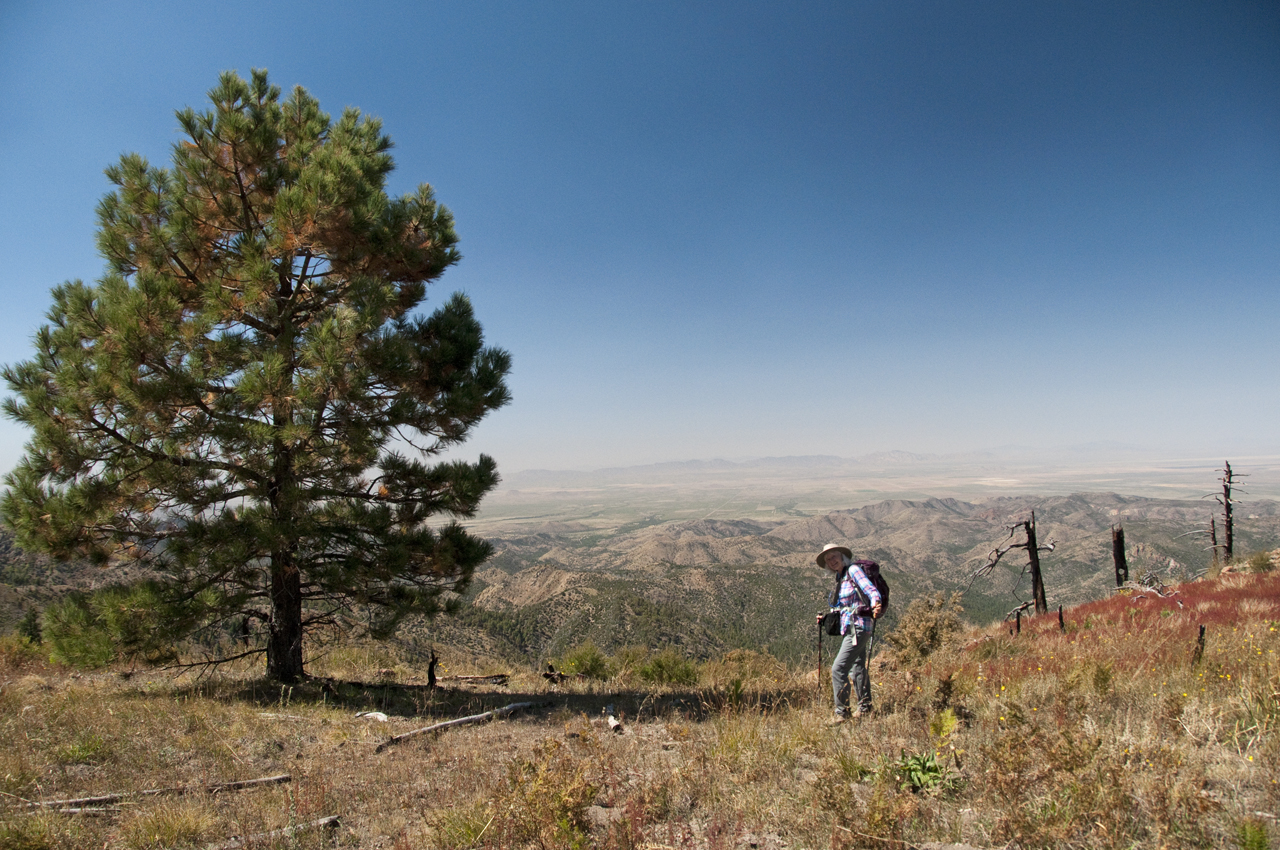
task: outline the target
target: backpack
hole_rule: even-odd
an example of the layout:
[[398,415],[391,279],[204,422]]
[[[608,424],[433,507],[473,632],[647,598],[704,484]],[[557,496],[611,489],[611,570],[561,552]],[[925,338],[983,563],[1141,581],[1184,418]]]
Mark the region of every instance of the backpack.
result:
[[[881,573],[879,564],[875,560],[858,559],[853,561],[864,573],[877,589],[881,598],[881,618],[887,610],[889,605],[889,586]],[[870,605],[864,605],[858,613],[865,614],[870,613]]]

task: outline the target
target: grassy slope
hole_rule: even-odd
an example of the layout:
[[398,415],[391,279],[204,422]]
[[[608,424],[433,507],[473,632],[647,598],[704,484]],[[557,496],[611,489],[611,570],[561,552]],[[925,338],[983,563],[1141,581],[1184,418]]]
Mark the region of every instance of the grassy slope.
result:
[[[931,841],[962,841],[980,847],[1231,847],[1243,836],[1257,846],[1279,839],[1280,572],[1185,584],[1173,596],[1119,596],[1069,610],[1062,632],[1055,616],[1027,621],[1016,638],[999,626],[975,631],[908,667],[881,664],[876,676],[877,716],[850,728],[827,729],[828,699],[814,672],[789,669],[765,656],[741,651],[702,666],[698,686],[682,689],[644,684],[625,672],[612,680],[551,687],[533,673],[518,673],[507,688],[458,684],[431,692],[420,683],[423,670],[378,648],[339,647],[312,668],[336,679],[288,690],[230,671],[197,680],[165,674],[72,674],[51,668],[12,641],[5,645],[0,692],[0,847],[203,846],[332,814],[344,816],[337,833],[263,842],[256,846],[429,847],[736,847],[750,842],[762,847],[899,847]],[[20,801],[258,777],[285,772],[295,777],[288,785],[229,794],[137,798],[97,817],[25,812]],[[391,734],[524,699],[550,703],[523,717],[412,740],[379,754],[373,747]],[[493,672],[475,660],[447,654],[441,674]],[[611,736],[598,719],[609,703],[624,715],[625,733]],[[354,718],[364,708],[394,715],[385,725]],[[1200,624],[1208,635],[1201,659],[1193,658]]]

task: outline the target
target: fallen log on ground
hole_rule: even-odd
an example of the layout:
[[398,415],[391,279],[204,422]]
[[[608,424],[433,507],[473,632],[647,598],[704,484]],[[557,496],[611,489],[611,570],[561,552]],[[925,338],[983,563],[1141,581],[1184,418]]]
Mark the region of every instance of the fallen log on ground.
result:
[[439,723],[394,736],[376,747],[374,753],[380,753],[390,746],[419,735],[437,732],[450,728],[477,723],[485,722],[489,720],[508,716],[518,711],[533,708],[536,704],[532,702],[512,703],[504,707],[479,714]]
[[200,791],[211,793],[238,790],[291,782],[291,773],[260,778],[230,782],[137,791],[51,801],[35,801],[28,803],[28,808],[47,808],[63,810],[71,810],[66,813],[85,814],[95,813],[90,807],[101,807],[121,802],[131,797],[139,797],[169,795],[179,795]]
[[510,677],[510,674],[495,674],[491,675],[462,675],[438,677],[435,682],[458,682],[484,684],[491,684],[506,685]]
[[[1117,593],[1124,591],[1146,593],[1150,593],[1161,598],[1166,598],[1177,595],[1178,591],[1172,590],[1167,586],[1161,584],[1157,587],[1154,583],[1150,585],[1132,581],[1128,581],[1116,589]],[[1132,597],[1137,599],[1142,597]]]

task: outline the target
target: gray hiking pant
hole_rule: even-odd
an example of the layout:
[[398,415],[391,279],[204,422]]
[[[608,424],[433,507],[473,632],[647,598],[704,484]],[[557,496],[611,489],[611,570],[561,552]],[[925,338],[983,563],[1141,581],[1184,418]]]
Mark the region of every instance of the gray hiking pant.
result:
[[870,712],[872,708],[870,681],[866,665],[871,634],[851,628],[848,634],[844,635],[831,669],[835,714],[840,715],[848,715],[850,708],[850,672],[852,672],[852,689],[857,696],[858,712]]

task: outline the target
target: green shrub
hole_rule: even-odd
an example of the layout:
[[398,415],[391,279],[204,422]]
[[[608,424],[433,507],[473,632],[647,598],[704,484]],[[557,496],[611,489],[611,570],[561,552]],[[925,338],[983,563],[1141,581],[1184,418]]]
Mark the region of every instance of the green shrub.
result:
[[0,669],[18,670],[33,662],[37,661],[41,656],[40,651],[25,637],[15,634],[0,637]]
[[572,649],[559,659],[555,666],[560,672],[579,675],[592,679],[603,680],[610,678],[614,671],[614,664],[592,641],[586,641]]
[[648,660],[651,654],[650,650],[646,647],[634,645],[628,645],[617,650],[613,657],[619,673],[624,676],[634,672]]
[[938,651],[955,643],[965,627],[962,619],[963,609],[960,603],[961,594],[955,592],[948,598],[940,593],[918,597],[912,601],[900,619],[896,627],[885,639],[891,648],[889,654],[892,660],[901,665],[916,664]]
[[[600,789],[588,779],[589,760],[576,758],[560,741],[549,738],[543,740],[529,759],[516,759],[509,765],[506,787],[501,791],[494,807],[499,822],[493,825],[497,836],[504,837],[513,845],[546,848],[579,848],[588,846],[591,824],[586,811]],[[498,846],[509,846],[499,838]]]
[[29,640],[34,645],[39,646],[43,641],[40,613],[38,608],[33,607],[27,609],[18,626],[18,633]]
[[696,665],[672,648],[667,648],[653,655],[638,667],[637,674],[642,681],[654,684],[689,685],[696,684],[698,677]]
[[755,686],[774,684],[789,673],[788,668],[774,657],[763,653],[745,649],[734,649],[717,658],[705,662],[701,668],[701,678],[704,683],[719,687],[732,687],[736,682],[739,687],[750,685]]
[[97,619],[88,594],[75,593],[49,608],[46,613],[46,635],[50,644],[53,661],[75,667],[94,669],[111,663],[117,656],[112,637],[104,626]]

